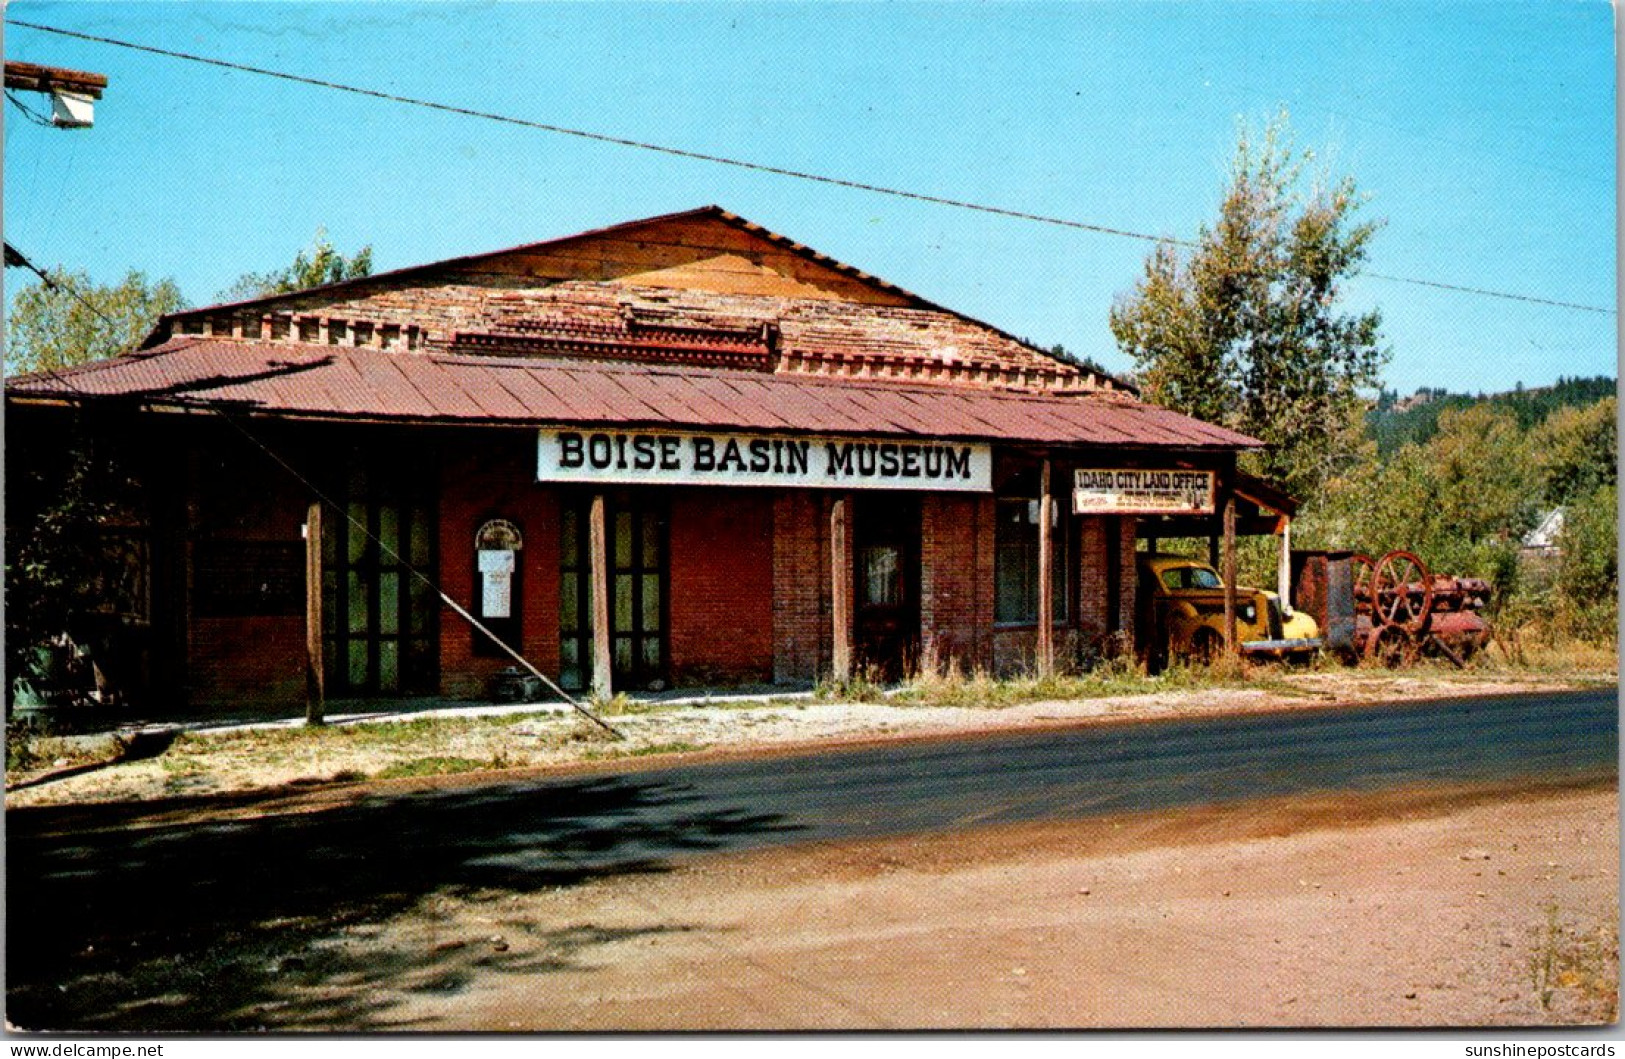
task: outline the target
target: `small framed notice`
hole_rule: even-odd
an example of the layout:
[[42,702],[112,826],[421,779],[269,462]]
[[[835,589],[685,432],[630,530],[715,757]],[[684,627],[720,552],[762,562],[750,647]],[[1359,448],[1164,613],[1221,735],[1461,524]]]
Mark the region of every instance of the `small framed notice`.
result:
[[1079,514],[1210,514],[1215,512],[1216,472],[1203,470],[1119,469],[1078,469],[1075,473],[1073,512]]

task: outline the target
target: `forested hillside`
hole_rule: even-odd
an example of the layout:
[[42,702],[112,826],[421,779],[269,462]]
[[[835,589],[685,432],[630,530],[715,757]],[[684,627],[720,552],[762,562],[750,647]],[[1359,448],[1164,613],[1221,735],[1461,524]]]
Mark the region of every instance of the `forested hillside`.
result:
[[1617,379],[1605,376],[1586,378],[1561,378],[1552,386],[1528,389],[1521,386],[1510,392],[1489,395],[1453,393],[1442,388],[1424,388],[1407,398],[1401,398],[1397,391],[1383,390],[1366,419],[1367,432],[1378,445],[1379,453],[1386,456],[1404,444],[1428,442],[1437,433],[1440,416],[1446,411],[1463,409],[1480,403],[1511,412],[1520,427],[1526,430],[1538,424],[1559,408],[1592,404],[1616,393]]

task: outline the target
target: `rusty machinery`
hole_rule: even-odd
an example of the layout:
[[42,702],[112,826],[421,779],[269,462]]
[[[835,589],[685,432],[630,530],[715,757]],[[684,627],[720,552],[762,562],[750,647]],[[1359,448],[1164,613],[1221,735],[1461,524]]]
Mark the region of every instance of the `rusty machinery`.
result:
[[1351,557],[1355,572],[1356,641],[1361,657],[1390,666],[1408,664],[1424,654],[1440,654],[1459,666],[1489,642],[1490,629],[1478,612],[1488,603],[1491,587],[1486,580],[1430,573],[1420,558],[1408,551],[1391,551],[1374,561],[1362,554]]
[[1459,666],[1489,642],[1490,629],[1479,613],[1488,601],[1492,587],[1485,580],[1430,573],[1421,559],[1409,551],[1392,551],[1375,560],[1352,552],[1294,552],[1294,603],[1316,617],[1325,633],[1327,647],[1350,661],[1363,659],[1391,666],[1407,665],[1425,654],[1442,655]]

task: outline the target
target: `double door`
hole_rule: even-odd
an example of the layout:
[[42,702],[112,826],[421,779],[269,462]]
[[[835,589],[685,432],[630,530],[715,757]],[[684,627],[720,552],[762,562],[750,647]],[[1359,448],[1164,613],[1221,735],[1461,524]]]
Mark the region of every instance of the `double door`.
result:
[[430,583],[435,571],[433,495],[426,486],[435,476],[405,469],[401,463],[353,457],[343,489],[344,517],[331,512],[323,521],[324,670],[330,692],[339,696],[386,697],[432,694],[438,689],[437,598]]

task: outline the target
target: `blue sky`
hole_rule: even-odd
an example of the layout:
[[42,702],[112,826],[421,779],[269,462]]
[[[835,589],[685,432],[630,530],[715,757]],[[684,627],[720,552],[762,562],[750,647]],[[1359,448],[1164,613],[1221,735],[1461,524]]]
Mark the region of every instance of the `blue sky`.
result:
[[[1297,141],[1369,194],[1368,215],[1386,220],[1367,267],[1379,272],[1612,308],[1616,304],[1615,132],[1612,10],[1604,3],[1111,3],[219,4],[51,3],[14,0],[9,17],[663,144],[1118,228],[1188,238],[1214,214],[1239,126],[1288,108]],[[1045,344],[1058,343],[1125,370],[1106,323],[1113,297],[1132,289],[1150,244],[801,182],[393,104],[7,26],[7,57],[104,72],[112,80],[91,131],[41,129],[5,107],[5,237],[41,264],[68,264],[110,282],[131,268],[177,279],[193,303],[209,303],[241,273],[284,265],[323,225],[342,250],[371,243],[380,269],[501,247],[713,202],[934,300]],[[1393,354],[1387,384],[1491,391],[1616,370],[1617,317],[1359,278],[1348,289],[1349,308],[1380,307]]]

